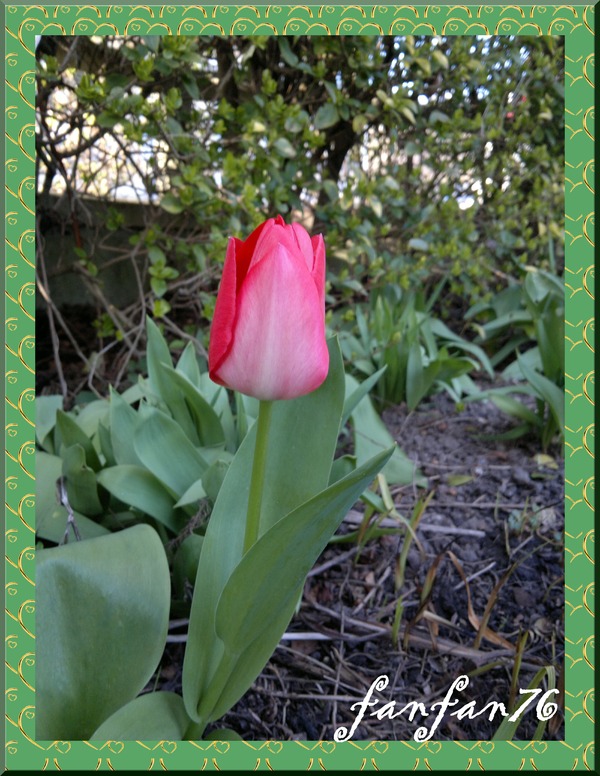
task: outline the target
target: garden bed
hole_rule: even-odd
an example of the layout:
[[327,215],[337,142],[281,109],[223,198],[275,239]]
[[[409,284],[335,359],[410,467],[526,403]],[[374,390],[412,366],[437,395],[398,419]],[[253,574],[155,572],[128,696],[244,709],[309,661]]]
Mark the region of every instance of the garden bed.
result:
[[[330,545],[306,582],[302,604],[285,637],[253,688],[217,725],[230,727],[249,740],[331,740],[338,726],[350,727],[358,714],[349,707],[363,699],[373,681],[383,674],[389,677],[389,687],[373,696],[383,702],[395,699],[397,712],[410,701],[422,702],[427,710],[444,696],[456,678],[469,675],[469,687],[452,695],[461,702],[448,710],[453,711],[474,700],[478,712],[490,701],[509,702],[515,662],[514,646],[527,634],[517,686],[525,689],[541,667],[555,666],[557,685],[561,686],[564,654],[563,533],[564,524],[563,463],[558,446],[543,458],[535,439],[493,442],[483,437],[508,431],[511,422],[490,402],[470,404],[459,413],[447,395],[437,395],[409,414],[404,406],[387,409],[383,418],[399,444],[428,478],[433,495],[422,517],[407,559],[405,582],[398,594],[404,596],[404,611],[398,648],[392,642],[391,631],[398,595],[394,588],[394,575],[403,537],[390,535],[369,541],[361,551],[355,543]],[[433,709],[428,720],[417,714],[411,723],[408,712],[392,720],[366,716],[352,737],[357,740],[410,740],[420,724],[430,727],[438,712]],[[433,735],[434,740],[491,740],[502,719],[499,711],[491,722],[487,711],[472,719],[445,715]],[[183,644],[171,643],[160,675],[165,689],[180,690],[180,672],[176,664],[183,656]],[[489,633],[476,647],[477,630],[469,619],[468,593],[458,566],[467,578],[473,616],[482,618],[490,602]],[[399,513],[409,517],[419,494],[410,486],[392,492]],[[421,607],[420,596],[427,574],[438,563],[424,619],[413,623]],[[516,739],[529,740],[539,722],[532,707],[517,730]],[[552,718],[543,735],[547,739],[560,739],[564,733],[561,710]],[[362,516],[353,510],[339,533],[355,530]]]

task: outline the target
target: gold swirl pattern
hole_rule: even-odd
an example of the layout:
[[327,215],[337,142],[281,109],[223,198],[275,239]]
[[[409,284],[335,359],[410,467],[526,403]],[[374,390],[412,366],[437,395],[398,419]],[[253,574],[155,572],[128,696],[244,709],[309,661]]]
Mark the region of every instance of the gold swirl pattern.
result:
[[[513,770],[594,769],[593,708],[594,641],[591,624],[594,613],[593,573],[595,558],[593,514],[594,500],[594,375],[594,153],[594,6],[442,5],[311,4],[299,5],[28,5],[7,5],[5,19],[5,161],[7,211],[5,217],[6,370],[5,587],[5,660],[8,688],[5,694],[7,732],[5,748],[8,770],[253,770],[382,770],[386,769]],[[379,34],[398,35],[560,35],[565,37],[566,209],[566,364],[567,384],[566,475],[567,527],[565,531],[566,669],[567,741],[563,742],[380,742],[172,742],[112,741],[96,746],[88,742],[53,742],[46,748],[35,741],[35,664],[34,527],[35,521],[33,416],[35,340],[34,253],[35,176],[35,35],[359,35]]]

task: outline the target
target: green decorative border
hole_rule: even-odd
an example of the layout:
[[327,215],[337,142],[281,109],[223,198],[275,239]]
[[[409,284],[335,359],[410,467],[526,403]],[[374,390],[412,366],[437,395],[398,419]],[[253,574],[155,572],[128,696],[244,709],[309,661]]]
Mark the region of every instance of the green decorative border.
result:
[[[5,286],[6,390],[5,655],[6,758],[8,770],[334,770],[594,770],[594,643],[593,414],[594,158],[594,6],[313,5],[233,6],[147,5],[126,6],[14,5],[5,6],[5,225],[6,249]],[[566,740],[562,742],[346,742],[110,742],[94,745],[83,741],[40,743],[34,740],[35,718],[35,552],[34,417],[35,315],[35,115],[34,35],[39,34],[149,34],[299,34],[322,35],[371,34],[472,34],[564,35],[566,43],[566,386],[566,609]]]

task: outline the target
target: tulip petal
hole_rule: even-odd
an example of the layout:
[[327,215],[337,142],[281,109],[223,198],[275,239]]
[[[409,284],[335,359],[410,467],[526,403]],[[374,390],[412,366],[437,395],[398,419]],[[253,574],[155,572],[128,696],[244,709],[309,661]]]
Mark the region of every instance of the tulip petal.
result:
[[314,264],[312,270],[312,275],[315,282],[320,291],[323,305],[325,304],[325,290],[326,268],[325,243],[322,235],[317,235],[311,238],[311,244],[314,254]]
[[306,230],[301,224],[293,223],[288,228],[292,230],[294,236],[300,251],[307,261],[308,268],[312,271],[314,264],[314,252],[311,240]]
[[[245,268],[242,275],[238,273],[241,278],[245,277],[250,262],[263,233],[269,231],[275,223],[277,223],[276,219],[269,219],[260,225],[250,234],[246,240],[237,240],[237,249],[236,253],[239,262],[240,257],[244,257],[244,262]],[[279,215],[277,219],[282,219]]]
[[236,262],[236,251],[238,240],[231,238],[228,243],[226,256],[211,327],[209,347],[209,372],[218,369],[228,351],[232,341],[233,333],[233,327],[236,311],[236,301],[240,286]]
[[[232,345],[220,366],[216,367],[214,379],[247,394],[265,400],[294,398],[316,389],[326,379],[329,363],[324,328],[324,310],[321,291],[296,248],[293,253],[284,245],[278,243],[266,261],[252,262],[237,301],[237,315],[235,320]],[[276,225],[269,232],[281,231]]]
[[[314,261],[312,245],[307,233],[301,226],[280,224],[273,222],[269,229],[264,229],[255,245],[250,267],[254,266],[266,258],[271,257],[279,245],[283,245],[292,255],[302,256],[308,269],[312,270]],[[304,231],[304,240],[297,235]],[[296,231],[293,226],[298,226]]]

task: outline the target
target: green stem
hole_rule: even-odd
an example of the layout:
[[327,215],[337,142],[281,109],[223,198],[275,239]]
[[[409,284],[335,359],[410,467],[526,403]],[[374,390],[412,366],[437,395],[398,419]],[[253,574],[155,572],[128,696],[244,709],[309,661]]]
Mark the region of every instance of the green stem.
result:
[[183,739],[184,740],[200,741],[204,732],[206,725],[202,722],[197,723],[195,722],[191,722],[184,734]]
[[267,455],[267,442],[273,403],[272,401],[260,401],[257,421],[257,429],[251,483],[249,497],[243,550],[245,554],[258,539]]

